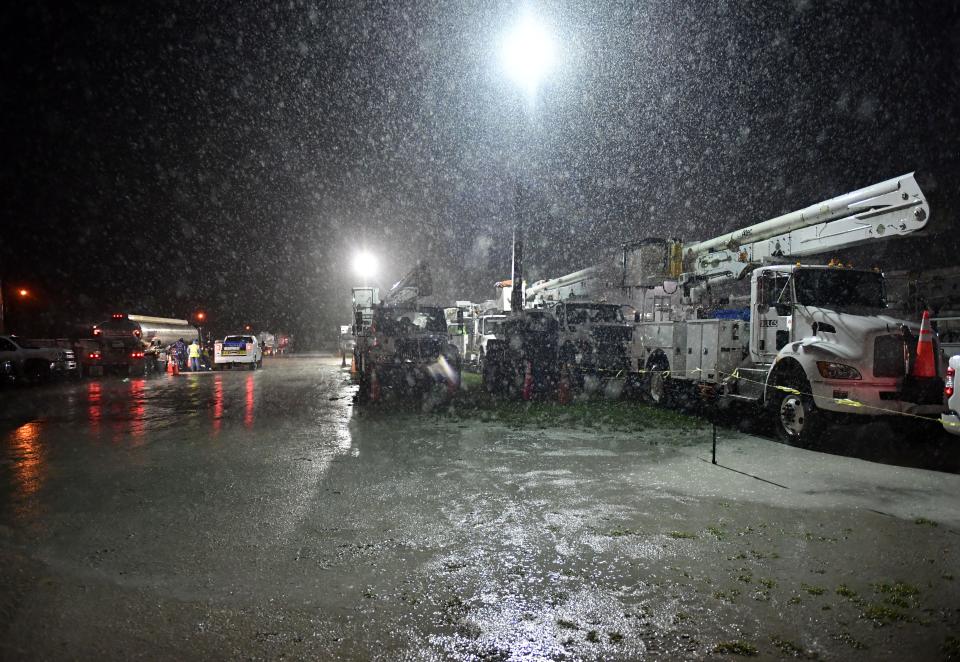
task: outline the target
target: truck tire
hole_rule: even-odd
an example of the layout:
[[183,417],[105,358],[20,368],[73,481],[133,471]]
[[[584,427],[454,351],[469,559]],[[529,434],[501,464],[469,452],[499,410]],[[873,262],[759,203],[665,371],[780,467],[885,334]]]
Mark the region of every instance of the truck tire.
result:
[[[772,383],[768,397],[768,410],[772,416],[778,438],[789,445],[812,446],[818,442],[825,426],[826,413],[818,408],[812,395],[810,385],[801,368],[797,364],[771,377]],[[791,390],[775,389],[777,385]]]

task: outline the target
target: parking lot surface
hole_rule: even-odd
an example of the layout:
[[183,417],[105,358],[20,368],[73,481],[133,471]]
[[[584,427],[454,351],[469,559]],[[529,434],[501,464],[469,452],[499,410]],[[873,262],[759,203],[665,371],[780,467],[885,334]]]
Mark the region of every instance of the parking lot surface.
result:
[[217,659],[290,657],[324,659],[697,659],[756,653],[764,659],[814,655],[826,659],[938,659],[958,652],[960,634],[960,476],[793,448],[725,428],[719,431],[718,465],[710,463],[711,428],[703,421],[676,414],[625,430],[598,420],[550,424],[487,412],[421,411],[413,402],[356,408],[348,375],[330,357],[268,359],[263,370],[88,381],[3,392],[0,426],[0,657],[24,659],[79,658]]

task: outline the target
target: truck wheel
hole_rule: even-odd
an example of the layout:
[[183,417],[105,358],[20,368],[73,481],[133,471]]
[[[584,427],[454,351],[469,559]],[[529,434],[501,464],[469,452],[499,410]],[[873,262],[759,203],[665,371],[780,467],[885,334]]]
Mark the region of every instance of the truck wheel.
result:
[[817,441],[824,427],[825,413],[818,409],[812,396],[809,382],[798,368],[778,377],[776,384],[790,390],[788,391],[774,388],[769,399],[770,407],[778,437],[783,441],[792,445],[808,446]]

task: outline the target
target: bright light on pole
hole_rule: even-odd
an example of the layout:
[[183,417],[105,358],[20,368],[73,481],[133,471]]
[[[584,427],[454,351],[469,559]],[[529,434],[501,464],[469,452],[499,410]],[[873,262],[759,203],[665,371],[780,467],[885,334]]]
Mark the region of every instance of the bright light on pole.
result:
[[20,297],[26,297],[29,295],[29,291],[26,289],[20,289],[19,288],[18,293]]
[[519,23],[503,37],[501,53],[502,62],[508,76],[516,83],[523,88],[532,103],[535,99],[538,86],[554,66],[556,51],[554,41],[547,29],[529,12],[523,15]]
[[356,254],[353,259],[353,269],[355,274],[366,281],[375,277],[377,273],[378,267],[377,260],[375,256],[368,252],[363,251]]

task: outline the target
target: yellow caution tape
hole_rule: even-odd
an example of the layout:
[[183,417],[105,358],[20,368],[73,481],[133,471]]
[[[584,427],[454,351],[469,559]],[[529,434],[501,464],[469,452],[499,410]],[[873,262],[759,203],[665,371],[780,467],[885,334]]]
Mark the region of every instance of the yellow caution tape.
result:
[[834,400],[835,404],[853,407],[862,407],[866,406],[862,403],[851,399],[845,399],[839,398]]

